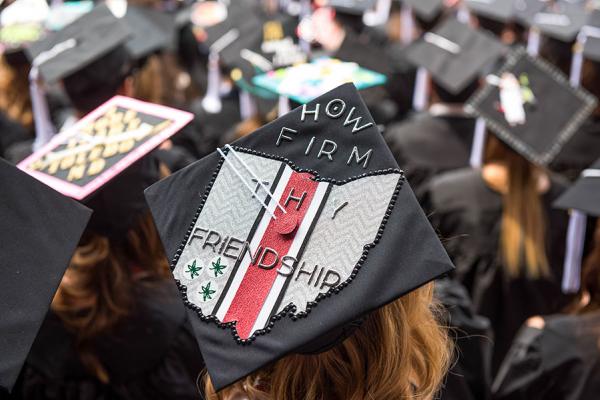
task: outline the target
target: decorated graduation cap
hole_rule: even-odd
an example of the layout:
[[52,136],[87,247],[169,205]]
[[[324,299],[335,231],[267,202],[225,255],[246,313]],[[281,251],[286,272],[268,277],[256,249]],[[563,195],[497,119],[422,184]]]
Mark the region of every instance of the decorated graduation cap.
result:
[[[501,56],[506,50],[505,46],[490,34],[484,31],[477,30],[452,18],[448,18],[432,31],[426,33],[419,39],[411,44],[406,50],[406,58],[414,64],[427,70],[439,85],[452,94],[458,94],[485,72],[485,68],[489,66]],[[425,91],[424,81],[415,86],[415,96],[419,96],[421,91]]]
[[0,253],[0,266],[3,276],[0,282],[0,353],[0,398],[4,391],[10,391],[14,384],[45,316],[60,281],[90,217],[91,211],[78,203],[61,195],[44,184],[29,176],[0,158],[0,186],[2,190],[2,200],[0,204],[0,220],[2,227]]
[[478,16],[481,16],[492,20],[506,23],[512,21],[514,14],[514,6],[515,0],[466,0],[465,3],[467,7],[470,11]]
[[16,66],[22,65],[28,62],[25,52],[25,48],[31,43],[41,39],[45,34],[44,22],[48,15],[49,9],[45,0],[18,0],[13,3],[2,10],[0,14],[0,51],[7,62]]
[[522,48],[516,48],[506,59],[505,63],[496,73],[486,78],[486,83],[468,102],[468,107],[484,120],[489,129],[504,142],[533,163],[544,166],[552,161],[585,120],[594,110],[597,100],[585,90],[571,87],[567,77],[555,67],[542,59],[532,57]]
[[328,91],[346,82],[352,82],[360,90],[385,84],[386,76],[382,74],[366,69],[355,63],[341,61],[337,59],[326,57],[320,57],[310,62],[276,70],[254,77],[253,81],[255,85],[271,91],[283,97],[301,104],[305,104]]
[[452,269],[452,265],[417,202],[355,87],[351,84],[344,84],[285,115],[147,189],[146,196],[190,317],[193,329],[213,384],[219,390],[270,363],[302,349],[327,347],[323,337],[340,337],[345,328],[361,317]]
[[581,175],[570,188],[561,195],[554,203],[554,207],[567,210],[570,210],[570,217],[567,238],[567,242],[562,287],[563,291],[567,293],[576,293],[580,287],[581,267],[585,238],[587,216],[600,217],[600,159],[588,168],[582,171]]
[[193,118],[189,113],[120,96],[116,96],[82,119],[71,128],[58,134],[46,145],[21,162],[18,167],[62,193],[85,203],[94,209],[91,227],[101,233],[117,237],[126,232],[140,212],[146,208],[142,193],[146,187],[158,180],[158,170],[154,159],[146,155],[188,123]]
[[252,115],[260,106],[269,104],[271,100],[276,100],[278,96],[273,92],[254,85],[253,77],[272,70],[294,64],[306,62],[307,55],[302,51],[295,33],[297,23],[295,18],[282,14],[277,14],[272,16],[266,16],[262,23],[262,27],[258,29],[253,29],[243,34],[247,45],[240,50],[236,57],[227,56],[231,51],[224,48],[222,56],[231,63],[227,65],[231,71],[230,76],[241,91],[240,98],[240,108],[243,120]]

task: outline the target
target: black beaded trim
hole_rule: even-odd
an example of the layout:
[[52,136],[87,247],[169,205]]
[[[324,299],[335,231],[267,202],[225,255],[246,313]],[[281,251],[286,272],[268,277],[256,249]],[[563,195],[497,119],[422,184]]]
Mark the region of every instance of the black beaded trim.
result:
[[480,109],[480,105],[486,97],[492,94],[494,90],[494,85],[487,84],[466,103],[466,110],[474,113],[485,120],[486,124],[504,141],[532,162],[542,166],[547,166],[558,154],[566,142],[574,135],[581,124],[593,111],[596,106],[596,99],[581,88],[573,88],[558,68],[542,59],[531,57],[523,47],[519,47],[509,54],[504,65],[497,71],[498,75],[512,70],[519,60],[525,58],[546,73],[559,84],[565,86],[565,90],[569,91],[581,100],[584,106],[576,113],[559,134],[550,148],[543,154],[538,156],[533,149],[517,137],[507,128],[495,121],[494,117]]
[[[259,156],[284,162],[297,172],[307,172],[315,175],[315,180],[340,185],[345,184],[364,177],[397,173],[400,177],[376,235],[374,241],[364,246],[362,254],[348,279],[324,293],[319,293],[314,301],[307,302],[306,311],[297,312],[297,306],[291,303],[281,311],[271,317],[266,327],[256,331],[247,339],[241,339],[236,331],[236,321],[224,323],[218,320],[216,316],[203,314],[200,307],[189,301],[187,297],[187,287],[177,279],[174,279],[179,289],[185,306],[194,311],[201,320],[208,323],[213,321],[220,329],[230,329],[233,337],[239,345],[249,345],[259,336],[270,332],[275,322],[287,316],[294,321],[307,316],[320,300],[338,293],[355,279],[365,260],[370,250],[377,245],[383,234],[385,226],[395,205],[399,193],[405,181],[404,172],[397,168],[392,168],[374,171],[356,176],[340,181],[330,178],[319,177],[318,173],[314,170],[298,168],[293,162],[284,157],[272,155],[250,149],[237,146],[232,146],[237,151]],[[202,197],[198,208],[187,231],[184,239],[177,250],[171,262],[170,267],[173,272],[189,238],[223,164],[224,160],[221,156],[205,192]],[[223,153],[227,154],[228,150],[226,148]]]

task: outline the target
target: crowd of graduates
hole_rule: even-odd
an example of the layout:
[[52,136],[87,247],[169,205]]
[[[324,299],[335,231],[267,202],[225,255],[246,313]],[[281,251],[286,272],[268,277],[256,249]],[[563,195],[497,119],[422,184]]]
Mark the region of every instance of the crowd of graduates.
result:
[[[544,399],[589,400],[600,398],[600,223],[600,54],[600,3],[593,0],[203,0],[121,0],[66,2],[39,0],[0,0],[0,257],[0,397],[10,399],[445,399]],[[410,264],[406,287],[373,301],[360,316],[347,296],[337,312],[349,322],[315,344],[307,326],[297,330],[311,340],[289,348],[257,343],[224,345],[221,337],[212,340],[181,290],[177,269],[181,237],[169,238],[175,228],[186,232],[195,213],[182,210],[202,197],[201,192],[182,193],[199,179],[209,182],[215,157],[249,147],[261,154],[281,149],[280,139],[298,142],[291,115],[317,122],[320,110],[281,89],[270,91],[253,78],[275,69],[295,66],[329,56],[384,77],[380,83],[357,88],[371,117],[351,121],[353,94],[348,94],[339,113],[321,103],[322,126],[354,126],[349,138],[360,137],[362,128],[374,131],[383,152],[366,153],[350,145],[343,161],[385,166],[391,153],[406,182],[394,207],[410,209],[402,223],[391,217],[382,233],[403,227],[399,235],[376,245],[391,250],[380,257],[389,269]],[[9,168],[24,162],[116,95],[187,112],[184,125],[156,147],[146,149],[128,166],[94,188],[96,192],[72,204],[46,186]],[[346,147],[328,136],[334,149],[305,147],[303,171],[319,171]],[[454,268],[443,272],[444,256],[432,243],[439,239]],[[373,183],[358,196],[368,198],[385,187]],[[277,138],[277,148],[259,142],[263,132]],[[365,266],[344,291],[358,285],[370,269]],[[262,171],[259,165],[244,158],[240,165]],[[238,374],[235,363],[251,365]],[[214,292],[204,286],[204,301]]]

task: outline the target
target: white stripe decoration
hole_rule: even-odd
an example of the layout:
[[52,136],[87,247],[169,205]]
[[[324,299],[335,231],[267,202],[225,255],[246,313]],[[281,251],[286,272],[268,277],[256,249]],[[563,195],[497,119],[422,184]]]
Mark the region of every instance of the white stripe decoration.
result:
[[[247,189],[252,193],[253,197],[257,199],[260,203],[263,208],[270,214],[273,219],[277,219],[273,211],[266,205],[264,201],[259,198],[259,197],[254,195],[254,190],[246,180],[244,179],[239,171],[228,158],[223,152],[220,148],[216,148],[217,152],[221,155],[227,164],[231,167],[234,172],[242,182]],[[255,247],[250,247],[253,248]]]
[[206,93],[201,102],[201,104],[205,111],[212,114],[215,114],[221,111],[222,105],[219,92],[220,88],[221,78],[219,66],[219,57],[218,53],[211,51],[209,55],[208,66],[208,79]]
[[261,188],[271,197],[273,201],[275,201],[277,207],[285,214],[288,212],[285,209],[277,200],[273,195],[270,190],[248,165],[236,152],[231,145],[227,144],[225,146],[232,154],[236,159],[236,160],[240,162],[247,172],[249,172],[253,178],[257,181]]
[[459,54],[461,50],[460,45],[440,35],[431,32],[427,32],[424,36],[424,41],[435,46],[436,46],[453,54]]

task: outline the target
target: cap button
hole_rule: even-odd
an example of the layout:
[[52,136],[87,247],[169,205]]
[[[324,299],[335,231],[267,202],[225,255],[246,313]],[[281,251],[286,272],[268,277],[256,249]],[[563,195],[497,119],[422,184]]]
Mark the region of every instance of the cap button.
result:
[[294,215],[288,213],[278,216],[276,224],[276,229],[279,234],[284,235],[288,235],[294,232],[298,225],[298,218]]

